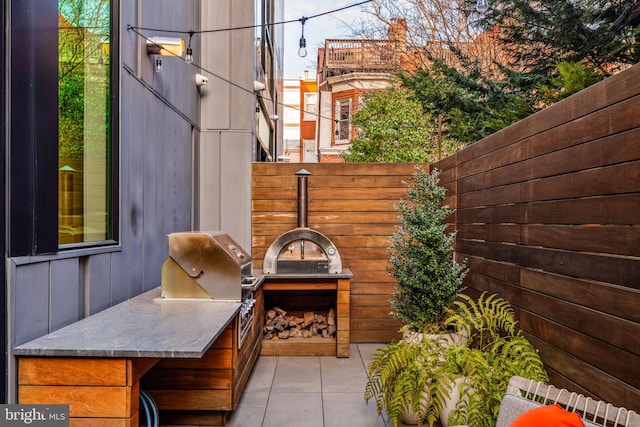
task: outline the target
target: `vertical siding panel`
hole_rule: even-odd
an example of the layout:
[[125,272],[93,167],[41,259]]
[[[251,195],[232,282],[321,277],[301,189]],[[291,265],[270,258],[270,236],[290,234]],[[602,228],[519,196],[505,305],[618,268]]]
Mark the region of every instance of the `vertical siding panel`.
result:
[[121,129],[119,152],[120,156],[120,192],[120,209],[118,213],[120,224],[120,235],[115,238],[120,241],[121,252],[113,255],[112,262],[114,274],[112,276],[112,297],[114,301],[121,301],[134,296],[139,293],[130,288],[132,282],[130,278],[131,249],[129,247],[129,240],[131,239],[129,210],[130,198],[128,189],[130,184],[129,169],[130,160],[129,147],[124,141],[141,141],[139,126],[134,126],[140,117],[135,117],[141,110],[139,103],[141,95],[138,83],[127,73],[123,73],[121,87],[121,100],[122,110],[120,119]]
[[89,314],[93,314],[111,306],[111,265],[110,260],[111,254],[102,254],[90,256],[87,261],[86,272],[86,276],[88,281],[89,299]]
[[161,189],[157,172],[160,166],[159,158],[169,145],[172,135],[170,121],[168,117],[168,108],[161,104],[155,103],[145,124],[146,135],[143,141],[143,146],[141,163],[143,186],[143,204],[142,219],[143,225],[141,261],[143,268],[143,289],[147,290],[157,286],[157,282],[152,286],[157,274],[157,260],[153,257],[157,244],[158,235],[162,231],[158,229],[159,221],[159,210],[162,197],[159,193]]
[[[15,340],[14,345],[19,345],[45,334],[49,332],[49,262],[35,263],[37,264],[21,265],[15,269],[14,292],[14,312],[16,313],[15,330]],[[24,316],[25,313],[29,313],[29,316]]]
[[51,261],[51,300],[50,304],[51,310],[50,330],[53,331],[76,321],[84,316],[84,290],[81,279],[79,275],[80,272],[78,258]]
[[122,185],[123,203],[121,210],[123,225],[121,232],[122,244],[129,267],[129,296],[135,296],[143,291],[143,278],[142,261],[143,251],[142,238],[144,230],[143,215],[143,178],[142,174],[144,141],[148,136],[147,127],[153,111],[153,99],[145,95],[145,91],[138,83],[130,84],[129,109],[129,141],[137,142],[123,146],[123,151],[126,150],[123,161],[126,157],[126,163],[122,162],[124,171],[122,175],[126,175],[126,187]]
[[[162,216],[158,231],[164,242],[168,233],[179,231],[188,231],[191,227],[191,177],[194,172],[192,166],[192,147],[191,140],[181,140],[174,134],[170,144],[162,153],[159,160],[165,173],[159,177],[159,201],[158,210]],[[181,133],[188,136],[191,132],[191,126],[187,123],[183,123]],[[164,260],[166,253],[166,247],[158,255]]]
[[128,258],[125,254],[125,250],[117,252],[113,252],[110,257],[111,285],[111,300],[114,305],[124,301],[130,297],[128,283]]

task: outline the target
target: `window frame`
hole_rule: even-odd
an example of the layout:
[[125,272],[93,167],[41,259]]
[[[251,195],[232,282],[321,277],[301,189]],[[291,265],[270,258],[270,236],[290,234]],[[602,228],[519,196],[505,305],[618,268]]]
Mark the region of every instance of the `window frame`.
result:
[[111,110],[108,185],[108,196],[110,236],[108,240],[60,246],[58,240],[58,31],[58,0],[12,0],[10,21],[11,41],[9,86],[11,92],[9,134],[10,158],[8,175],[9,221],[8,252],[10,256],[28,256],[57,253],[62,250],[115,244],[119,238],[119,195],[118,191],[119,127],[119,0],[111,0],[110,93]]
[[[334,139],[334,145],[342,145],[349,144],[351,137],[351,120],[352,98],[341,98],[336,100],[335,107],[335,120],[334,124],[335,128]],[[343,104],[347,104],[347,117],[342,120],[341,115]],[[346,136],[342,134],[341,125],[344,122],[348,123],[347,124]]]
[[[315,121],[318,115],[317,110],[317,99],[318,97],[316,92],[305,92],[304,95],[303,118],[303,121]],[[310,110],[308,106],[313,105],[313,111]],[[313,100],[313,103],[308,101]]]

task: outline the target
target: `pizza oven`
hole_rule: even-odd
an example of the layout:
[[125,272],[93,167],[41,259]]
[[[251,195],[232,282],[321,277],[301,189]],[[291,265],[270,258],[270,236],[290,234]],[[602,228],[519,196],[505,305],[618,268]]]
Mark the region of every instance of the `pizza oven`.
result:
[[307,226],[307,184],[308,178],[311,174],[307,170],[303,169],[295,173],[298,178],[298,222],[296,228],[280,235],[272,242],[265,255],[263,265],[263,274],[267,275],[278,274],[334,274],[342,272],[342,261],[336,246],[323,234]]
[[351,271],[343,267],[341,257],[336,247],[328,237],[316,230],[311,229],[307,224],[308,178],[311,174],[306,169],[297,171],[297,227],[280,235],[271,243],[264,256],[262,274],[265,311],[261,355],[270,356],[288,354],[300,355],[349,357],[350,299],[350,287]]

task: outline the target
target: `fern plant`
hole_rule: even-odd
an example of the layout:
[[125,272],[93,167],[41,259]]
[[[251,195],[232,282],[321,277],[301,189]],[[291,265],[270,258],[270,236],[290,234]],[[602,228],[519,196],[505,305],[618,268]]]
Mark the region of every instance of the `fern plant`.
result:
[[450,424],[465,424],[471,427],[491,427],[495,425],[500,404],[512,376],[517,375],[540,381],[549,381],[536,348],[520,333],[511,305],[499,296],[483,294],[476,300],[463,294],[448,310],[444,323],[468,338],[463,344],[454,345],[442,329],[442,335],[423,334],[420,340],[402,340],[391,344],[375,353],[368,368],[369,379],[365,391],[365,400],[375,399],[379,416],[385,411],[394,426],[398,426],[405,412],[410,408],[417,416],[419,425],[426,421],[431,427],[438,420],[446,399],[450,394],[457,378],[464,378],[459,388],[460,399],[449,417]]
[[466,378],[460,389],[460,400],[450,417],[454,424],[465,424],[471,427],[491,427],[495,425],[501,401],[506,391],[510,378],[515,375],[546,382],[548,378],[542,362],[536,349],[521,333],[518,328],[514,313],[509,303],[496,295],[488,295],[485,291],[476,301],[466,295],[462,295],[448,311],[449,315],[444,322],[454,326],[458,332],[467,336],[468,340],[464,347],[452,348],[447,357],[448,370]]
[[516,332],[517,322],[513,311],[509,302],[499,297],[495,294],[489,295],[484,291],[476,301],[467,295],[461,294],[458,300],[453,303],[451,308],[447,310],[447,315],[445,319],[445,324],[452,325],[458,333],[468,337],[467,346],[483,350],[487,348],[504,336],[513,336]]
[[420,340],[394,342],[374,354],[368,368],[368,380],[365,391],[365,400],[375,399],[376,407],[379,417],[385,410],[391,423],[397,427],[409,409],[415,413],[419,425],[426,421],[431,427],[438,420],[440,411],[444,404],[444,400],[451,390],[452,376],[448,371],[442,368],[447,346],[446,340],[434,339],[425,333]]

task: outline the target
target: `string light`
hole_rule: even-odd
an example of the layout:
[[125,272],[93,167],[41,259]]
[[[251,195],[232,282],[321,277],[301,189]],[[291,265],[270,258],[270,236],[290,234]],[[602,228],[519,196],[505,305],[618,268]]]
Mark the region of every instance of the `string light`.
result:
[[479,13],[485,13],[489,8],[488,0],[477,0],[476,9]]
[[301,57],[306,57],[307,55],[306,45],[306,41],[304,37],[304,26],[308,18],[303,16],[299,21],[301,22],[302,28],[302,32],[301,37],[299,41],[299,46],[298,55]]
[[188,31],[189,37],[189,41],[187,49],[186,48],[185,62],[189,64],[193,63],[193,53],[191,45],[192,38],[195,32],[192,30]]
[[[203,72],[247,93],[254,95],[259,99],[262,99],[284,107],[288,107],[292,109],[312,115],[321,119],[332,121],[337,124],[339,121],[331,117],[324,116],[320,114],[306,111],[301,108],[297,108],[285,103],[284,102],[268,98],[256,92],[255,88],[249,89],[226,78],[217,74],[214,72],[205,68],[200,65],[195,65]],[[128,30],[132,31],[142,38],[148,41],[151,39],[143,34],[134,27],[128,25]],[[161,59],[159,63],[161,69],[162,66]],[[157,66],[158,62],[154,61]]]
[[307,55],[306,44],[306,40],[304,37],[304,25],[307,20],[330,14],[369,3],[373,0],[366,0],[360,2],[307,17],[303,17],[299,19],[294,19],[286,21],[253,25],[220,29],[210,30],[192,31],[194,30],[186,31],[172,30],[153,28],[141,27],[128,25],[128,29],[136,30],[153,31],[169,33],[174,33],[189,34],[190,38],[186,53],[185,62],[189,63],[193,62],[192,50],[190,45],[193,34],[211,33],[238,30],[256,28],[274,25],[278,25],[287,24],[295,22],[302,22],[302,36],[299,41],[299,56],[304,57]]

